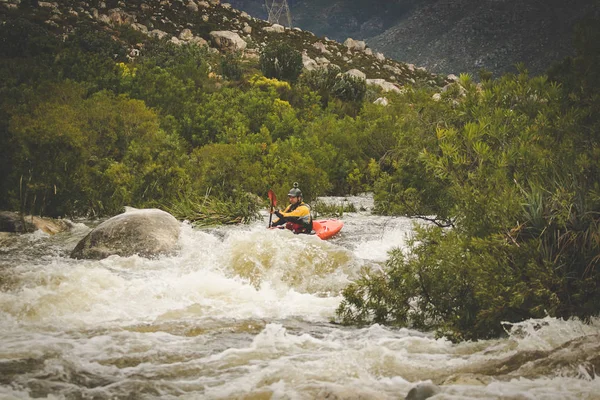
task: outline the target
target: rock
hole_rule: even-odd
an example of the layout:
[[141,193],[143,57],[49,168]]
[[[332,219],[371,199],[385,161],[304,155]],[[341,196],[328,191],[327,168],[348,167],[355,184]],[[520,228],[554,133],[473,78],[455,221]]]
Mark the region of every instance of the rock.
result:
[[330,64],[330,62],[327,58],[323,57],[317,57],[315,60],[318,65],[325,66]]
[[436,101],[436,102],[441,100],[441,94],[439,93],[435,93],[432,97],[433,100]]
[[135,16],[132,15],[124,11],[119,8],[115,8],[108,11],[108,16],[110,20],[110,24],[113,26],[124,25],[129,25],[135,22]]
[[314,70],[318,68],[318,65],[315,60],[314,60],[307,55],[306,54],[302,54],[302,58],[303,66],[306,70],[310,71]]
[[192,0],[190,0],[186,6],[188,9],[189,10],[193,12],[198,12],[199,8],[197,4]]
[[210,6],[211,5],[207,2],[205,1],[201,1],[197,3],[198,6],[202,8],[209,8]]
[[431,383],[420,383],[411,389],[408,393],[405,399],[408,400],[424,400],[433,396],[440,392],[440,388],[438,386]]
[[263,28],[263,30],[267,32],[280,33],[284,33],[285,31],[285,27],[281,25],[277,24],[273,24],[272,26],[268,26]]
[[230,52],[240,51],[246,48],[247,44],[238,34],[230,31],[210,31],[210,36],[216,46],[223,51]]
[[208,46],[208,42],[204,39],[200,37],[194,36],[188,43],[195,44],[200,47]]
[[244,52],[244,56],[243,56],[245,59],[258,61],[260,59],[260,55],[258,49],[248,49],[248,50]]
[[38,2],[38,6],[44,8],[56,8],[59,6],[55,3],[45,2]]
[[242,30],[243,33],[248,35],[252,33],[252,28],[249,24],[245,23],[244,22],[244,26]]
[[35,226],[27,218],[21,219],[18,213],[14,212],[10,212],[2,211],[0,214],[0,232],[15,232],[17,233],[32,232],[35,230]]
[[187,42],[190,41],[194,38],[194,36],[190,29],[186,28],[187,29],[183,29],[179,35],[179,39]]
[[145,25],[138,23],[133,23],[132,25],[131,23],[131,28],[135,30],[143,33],[147,35],[148,33],[148,29]]
[[318,50],[322,53],[327,55],[331,55],[332,54],[322,42],[315,42],[312,46]]
[[168,35],[167,33],[161,30],[155,29],[149,32],[149,36],[155,37],[159,39],[162,39]]
[[367,85],[373,85],[381,87],[383,90],[387,92],[391,91],[399,93],[401,93],[401,90],[394,84],[390,82],[388,82],[383,79],[367,79]]
[[349,50],[354,51],[364,51],[366,48],[366,43],[363,41],[358,41],[351,38],[349,38],[344,42],[344,46],[346,46]]
[[49,234],[54,234],[68,230],[72,227],[71,223],[67,221],[28,215],[22,219],[17,212],[4,212],[0,212],[0,232],[8,232],[21,233],[32,232],[36,230],[41,230]]
[[137,254],[144,257],[150,257],[175,252],[180,232],[180,224],[170,213],[157,209],[129,209],[124,213],[113,217],[100,224],[78,243],[71,254],[71,258],[82,259],[102,259],[112,255],[127,257]]
[[387,106],[389,103],[388,99],[384,97],[381,97],[377,99],[372,103],[375,104],[385,106]]
[[344,74],[348,75],[362,79],[366,79],[366,74],[361,71],[357,69],[352,69],[348,71]]
[[398,67],[397,66],[389,65],[388,66],[387,64],[383,66],[383,68],[390,71],[395,74],[401,75],[402,74],[402,70]]

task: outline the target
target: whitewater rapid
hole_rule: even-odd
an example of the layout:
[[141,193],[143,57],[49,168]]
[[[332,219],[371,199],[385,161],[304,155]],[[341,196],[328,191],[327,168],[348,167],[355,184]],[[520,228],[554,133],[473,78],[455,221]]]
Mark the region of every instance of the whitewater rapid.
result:
[[91,228],[88,223],[77,223],[72,232],[51,236],[41,233],[0,236],[0,399],[54,399],[402,399],[416,384],[429,382],[439,386],[440,392],[431,399],[600,399],[600,380],[591,366],[599,348],[600,321],[585,324],[548,318],[516,324],[503,339],[455,344],[427,332],[374,326],[359,328],[332,324],[344,288],[366,267],[379,268],[392,248],[405,246],[413,220],[372,216],[367,212],[345,213],[343,234],[330,241],[278,231],[267,231],[262,220],[251,225],[200,230],[183,223],[178,255],[153,259],[114,256],[98,261],[69,259],[68,253]]

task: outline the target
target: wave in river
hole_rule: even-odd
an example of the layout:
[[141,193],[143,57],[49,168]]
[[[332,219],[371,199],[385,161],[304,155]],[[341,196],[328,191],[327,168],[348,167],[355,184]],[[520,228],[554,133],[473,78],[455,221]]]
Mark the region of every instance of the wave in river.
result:
[[90,228],[80,223],[73,232],[51,236],[40,233],[0,237],[0,398],[58,398],[303,399],[402,399],[415,384],[430,382],[440,387],[435,399],[599,399],[600,385],[595,369],[600,363],[600,321],[589,324],[548,318],[507,326],[509,334],[502,339],[455,344],[427,333],[408,329],[392,329],[377,325],[364,328],[338,326],[330,322],[342,298],[340,292],[365,266],[378,267],[392,247],[405,245],[413,221],[370,216],[365,213],[347,213],[343,233],[332,241],[264,229],[264,223],[199,231],[183,224],[178,255],[150,260],[138,257],[110,257],[101,261],[72,260],[66,255]]

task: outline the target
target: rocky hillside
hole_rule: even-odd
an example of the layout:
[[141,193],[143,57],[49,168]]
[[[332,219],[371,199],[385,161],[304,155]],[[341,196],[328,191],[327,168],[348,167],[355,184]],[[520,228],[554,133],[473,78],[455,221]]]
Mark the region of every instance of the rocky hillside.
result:
[[522,62],[532,73],[542,73],[552,64],[573,53],[573,30],[575,23],[585,17],[598,12],[597,1],[583,0],[562,1],[558,0],[534,1],[510,0],[436,0],[425,2],[384,32],[366,41],[392,58],[413,62],[433,71],[446,73],[475,72],[482,68],[497,73],[513,71],[515,63]]
[[[411,10],[418,0],[288,0],[292,13],[293,25],[342,42],[349,37],[363,40],[377,35],[394,26],[404,14]],[[264,0],[228,0],[232,5],[238,9],[247,11],[266,20],[267,14]]]
[[[596,0],[524,0],[309,0],[287,0],[291,4],[294,24],[304,29],[309,29],[317,34],[340,40],[350,37],[366,41],[371,47],[394,59],[422,66],[433,72],[457,74],[463,72],[475,73],[483,68],[498,74],[514,70],[514,65],[522,61],[532,73],[542,73],[553,63],[573,53],[572,39],[574,23],[584,17],[599,13],[600,3]],[[264,16],[264,0],[231,0],[232,4],[242,9],[249,9]]]
[[382,54],[373,51],[362,41],[347,40],[343,43],[320,37],[298,28],[289,29],[279,25],[272,25],[265,21],[233,8],[228,2],[221,4],[219,0],[200,1],[190,0],[154,0],[142,1],[94,0],[88,1],[66,0],[51,2],[40,2],[33,0],[0,0],[0,19],[25,18],[39,22],[58,36],[72,31],[84,23],[112,33],[115,39],[126,45],[132,59],[143,51],[143,41],[137,40],[138,36],[165,38],[177,44],[194,43],[200,46],[208,46],[215,52],[237,52],[248,60],[258,60],[261,48],[271,41],[285,41],[303,53],[304,67],[309,70],[334,65],[340,67],[342,71],[365,77],[369,84],[376,85],[385,90],[399,91],[402,84],[420,82],[433,85],[443,85],[448,78],[434,75],[422,68],[388,59]]

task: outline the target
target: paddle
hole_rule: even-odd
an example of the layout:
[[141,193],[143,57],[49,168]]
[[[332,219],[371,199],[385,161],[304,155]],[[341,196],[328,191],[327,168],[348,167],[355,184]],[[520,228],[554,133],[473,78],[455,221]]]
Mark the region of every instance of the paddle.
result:
[[273,210],[277,203],[277,199],[275,193],[271,190],[268,191],[268,195],[270,202],[270,215],[268,228],[270,228],[272,224],[272,216]]

